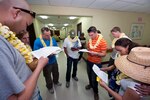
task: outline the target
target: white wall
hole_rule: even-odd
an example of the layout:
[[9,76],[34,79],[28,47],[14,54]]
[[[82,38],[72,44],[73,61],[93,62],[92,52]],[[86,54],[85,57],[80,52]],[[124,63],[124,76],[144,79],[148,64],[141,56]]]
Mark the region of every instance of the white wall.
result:
[[[149,25],[150,27],[150,14],[137,13],[123,12],[112,11],[104,10],[91,9],[83,8],[64,7],[47,6],[39,5],[38,5],[33,5],[31,6],[34,11],[38,13],[36,14],[41,14],[58,15],[68,15],[85,16],[92,16],[91,25],[96,26],[102,33],[102,34],[106,40],[108,44],[109,47],[111,43],[110,30],[115,26],[119,26],[122,30],[123,33],[124,31],[127,35],[131,35],[128,33],[130,33],[131,25],[134,23],[143,23],[145,24],[144,31],[142,38],[139,40],[133,40],[136,42],[142,44],[150,45],[150,41],[149,37],[150,31]],[[138,19],[140,16],[142,19],[143,20],[139,22]],[[82,28],[85,30],[87,30],[84,27]]]
[[[111,44],[111,40],[109,34],[110,34],[110,30],[115,26],[119,26],[122,30],[123,32],[128,33],[130,32],[130,28],[132,23],[145,23],[145,26],[143,36],[141,40],[136,40],[136,42],[143,44],[149,44],[150,42],[149,38],[148,40],[148,35],[150,32],[150,27],[149,29],[150,23],[150,14],[137,13],[121,12],[113,11],[103,10],[91,9],[81,8],[65,7],[61,7],[37,5],[33,5],[31,6],[34,11],[38,13],[36,14],[42,14],[59,15],[69,15],[86,16],[91,16],[93,17],[92,21],[92,25],[96,26],[96,27],[102,31],[102,33],[108,42],[110,44]],[[140,17],[142,18],[142,22],[138,22],[137,20],[139,16]]]
[[82,23],[82,31],[85,35],[85,36],[88,41],[89,37],[87,31],[87,30],[92,24],[92,17],[82,17],[77,21],[76,25],[77,27],[77,24]]
[[41,28],[45,25],[43,23],[36,19],[34,21],[34,25],[36,36],[37,38],[41,33]]

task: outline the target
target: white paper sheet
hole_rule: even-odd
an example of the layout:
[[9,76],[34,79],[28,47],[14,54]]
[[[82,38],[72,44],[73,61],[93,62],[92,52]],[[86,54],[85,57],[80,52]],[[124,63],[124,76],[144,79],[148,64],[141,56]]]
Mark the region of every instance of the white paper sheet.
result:
[[35,58],[36,57],[38,59],[43,56],[43,57],[47,57],[52,54],[57,54],[61,52],[63,50],[59,47],[46,47],[42,48],[38,50],[36,50],[31,52]]
[[86,49],[80,49],[79,52],[91,52]]
[[92,68],[93,70],[100,79],[102,79],[102,81],[104,81],[107,85],[108,83],[108,74],[103,71],[102,72],[98,66],[94,64]]
[[121,85],[125,91],[127,88],[130,88],[137,92],[139,95],[140,93],[136,91],[135,85],[141,85],[139,83],[134,80],[130,78],[126,79],[123,79],[120,81]]

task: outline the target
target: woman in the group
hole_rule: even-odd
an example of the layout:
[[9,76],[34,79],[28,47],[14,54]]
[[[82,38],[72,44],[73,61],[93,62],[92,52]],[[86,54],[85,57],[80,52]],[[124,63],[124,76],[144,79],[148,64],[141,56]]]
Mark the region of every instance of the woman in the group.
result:
[[22,31],[17,34],[16,35],[26,46],[29,51],[31,52],[32,50],[30,45],[29,34],[27,31]]
[[[117,81],[116,79],[116,81],[121,84],[121,87],[119,91],[119,94],[118,94],[108,87],[105,83],[101,81],[99,82],[101,86],[107,90],[115,99],[120,100],[128,100],[126,99],[130,100],[133,99],[131,100],[135,99],[133,100],[139,100],[140,98],[139,94],[133,90],[129,88],[126,88],[129,86],[127,85],[135,82],[133,81],[132,81],[129,79],[128,78],[129,77],[122,73],[117,76],[120,78],[117,78],[121,80],[122,81]],[[121,58],[124,54],[124,56],[130,53],[131,49],[138,46],[139,45],[133,42],[127,38],[120,38],[122,39],[118,39],[115,44],[115,49],[121,54]],[[134,89],[136,88],[138,92],[142,94],[147,94],[147,96],[150,92],[149,86],[148,85],[144,85],[143,87],[143,84],[141,85],[136,85],[136,87]],[[125,62],[120,60],[118,61],[118,60],[120,57],[114,62],[123,62]],[[126,63],[123,63],[129,68],[125,68],[130,70],[129,66],[130,67],[131,66],[126,65]],[[116,64],[116,67],[118,67],[118,64]],[[121,79],[123,78],[127,78],[128,79]],[[122,67],[121,64],[119,68]],[[147,87],[147,89],[145,88],[144,87]],[[125,92],[122,91],[125,90]]]
[[[133,42],[128,38],[121,38],[117,40],[114,45],[115,45],[115,48],[117,52],[120,52],[120,55],[125,55],[129,54],[129,53],[133,47],[137,47],[139,45]],[[120,74],[120,72],[115,66],[114,64],[113,66],[101,68],[101,70],[105,71],[109,71],[113,70],[113,72],[112,72],[110,77],[109,80],[109,88],[110,88],[116,92],[119,92],[120,86],[121,85],[116,84],[116,80],[117,82],[116,77],[116,76]],[[109,95],[111,96],[110,93]]]
[[[28,31],[23,31],[25,30],[21,31],[17,34],[16,33],[16,37],[18,37],[18,39],[19,39],[24,43],[26,47],[29,51],[30,52],[32,52],[32,49],[30,45],[29,35]],[[34,61],[34,62],[29,65],[28,65],[32,71],[34,71],[38,62],[38,58],[37,60],[36,58],[32,56]]]

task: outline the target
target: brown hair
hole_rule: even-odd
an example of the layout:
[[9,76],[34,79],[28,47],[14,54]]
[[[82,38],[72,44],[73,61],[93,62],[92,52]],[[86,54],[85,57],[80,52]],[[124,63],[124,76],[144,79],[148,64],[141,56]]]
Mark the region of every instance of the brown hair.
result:
[[121,38],[119,39],[115,42],[115,46],[121,46],[125,48],[128,47],[128,52],[129,54],[132,48],[140,46],[140,45],[134,42],[127,38]]
[[101,34],[101,31],[99,30],[97,30],[97,33]]
[[44,32],[45,31],[49,31],[51,30],[47,27],[42,27],[44,28],[41,28],[42,35]]
[[117,31],[121,32],[121,29],[118,27],[112,27],[114,28],[110,31],[113,32],[117,32]]
[[24,35],[28,33],[27,31],[23,30],[24,31],[20,31],[17,35],[16,33],[16,37],[18,37],[18,39],[22,39]]
[[96,33],[97,31],[96,27],[95,26],[91,26],[87,31],[88,33],[92,32]]

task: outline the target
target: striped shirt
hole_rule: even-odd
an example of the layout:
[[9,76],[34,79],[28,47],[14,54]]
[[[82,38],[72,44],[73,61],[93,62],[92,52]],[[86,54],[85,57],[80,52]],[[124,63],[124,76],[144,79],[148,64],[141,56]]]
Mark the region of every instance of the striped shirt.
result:
[[[89,45],[91,44],[88,42],[88,49],[89,51],[98,52],[106,51],[107,49],[107,44],[105,40],[104,39],[103,37],[100,41],[100,42],[96,48],[92,49],[91,49]],[[98,64],[101,63],[101,57],[97,56],[91,56],[89,54],[87,60],[94,63]],[[94,39],[92,39],[92,45],[95,45],[97,42],[100,35],[99,35]]]

